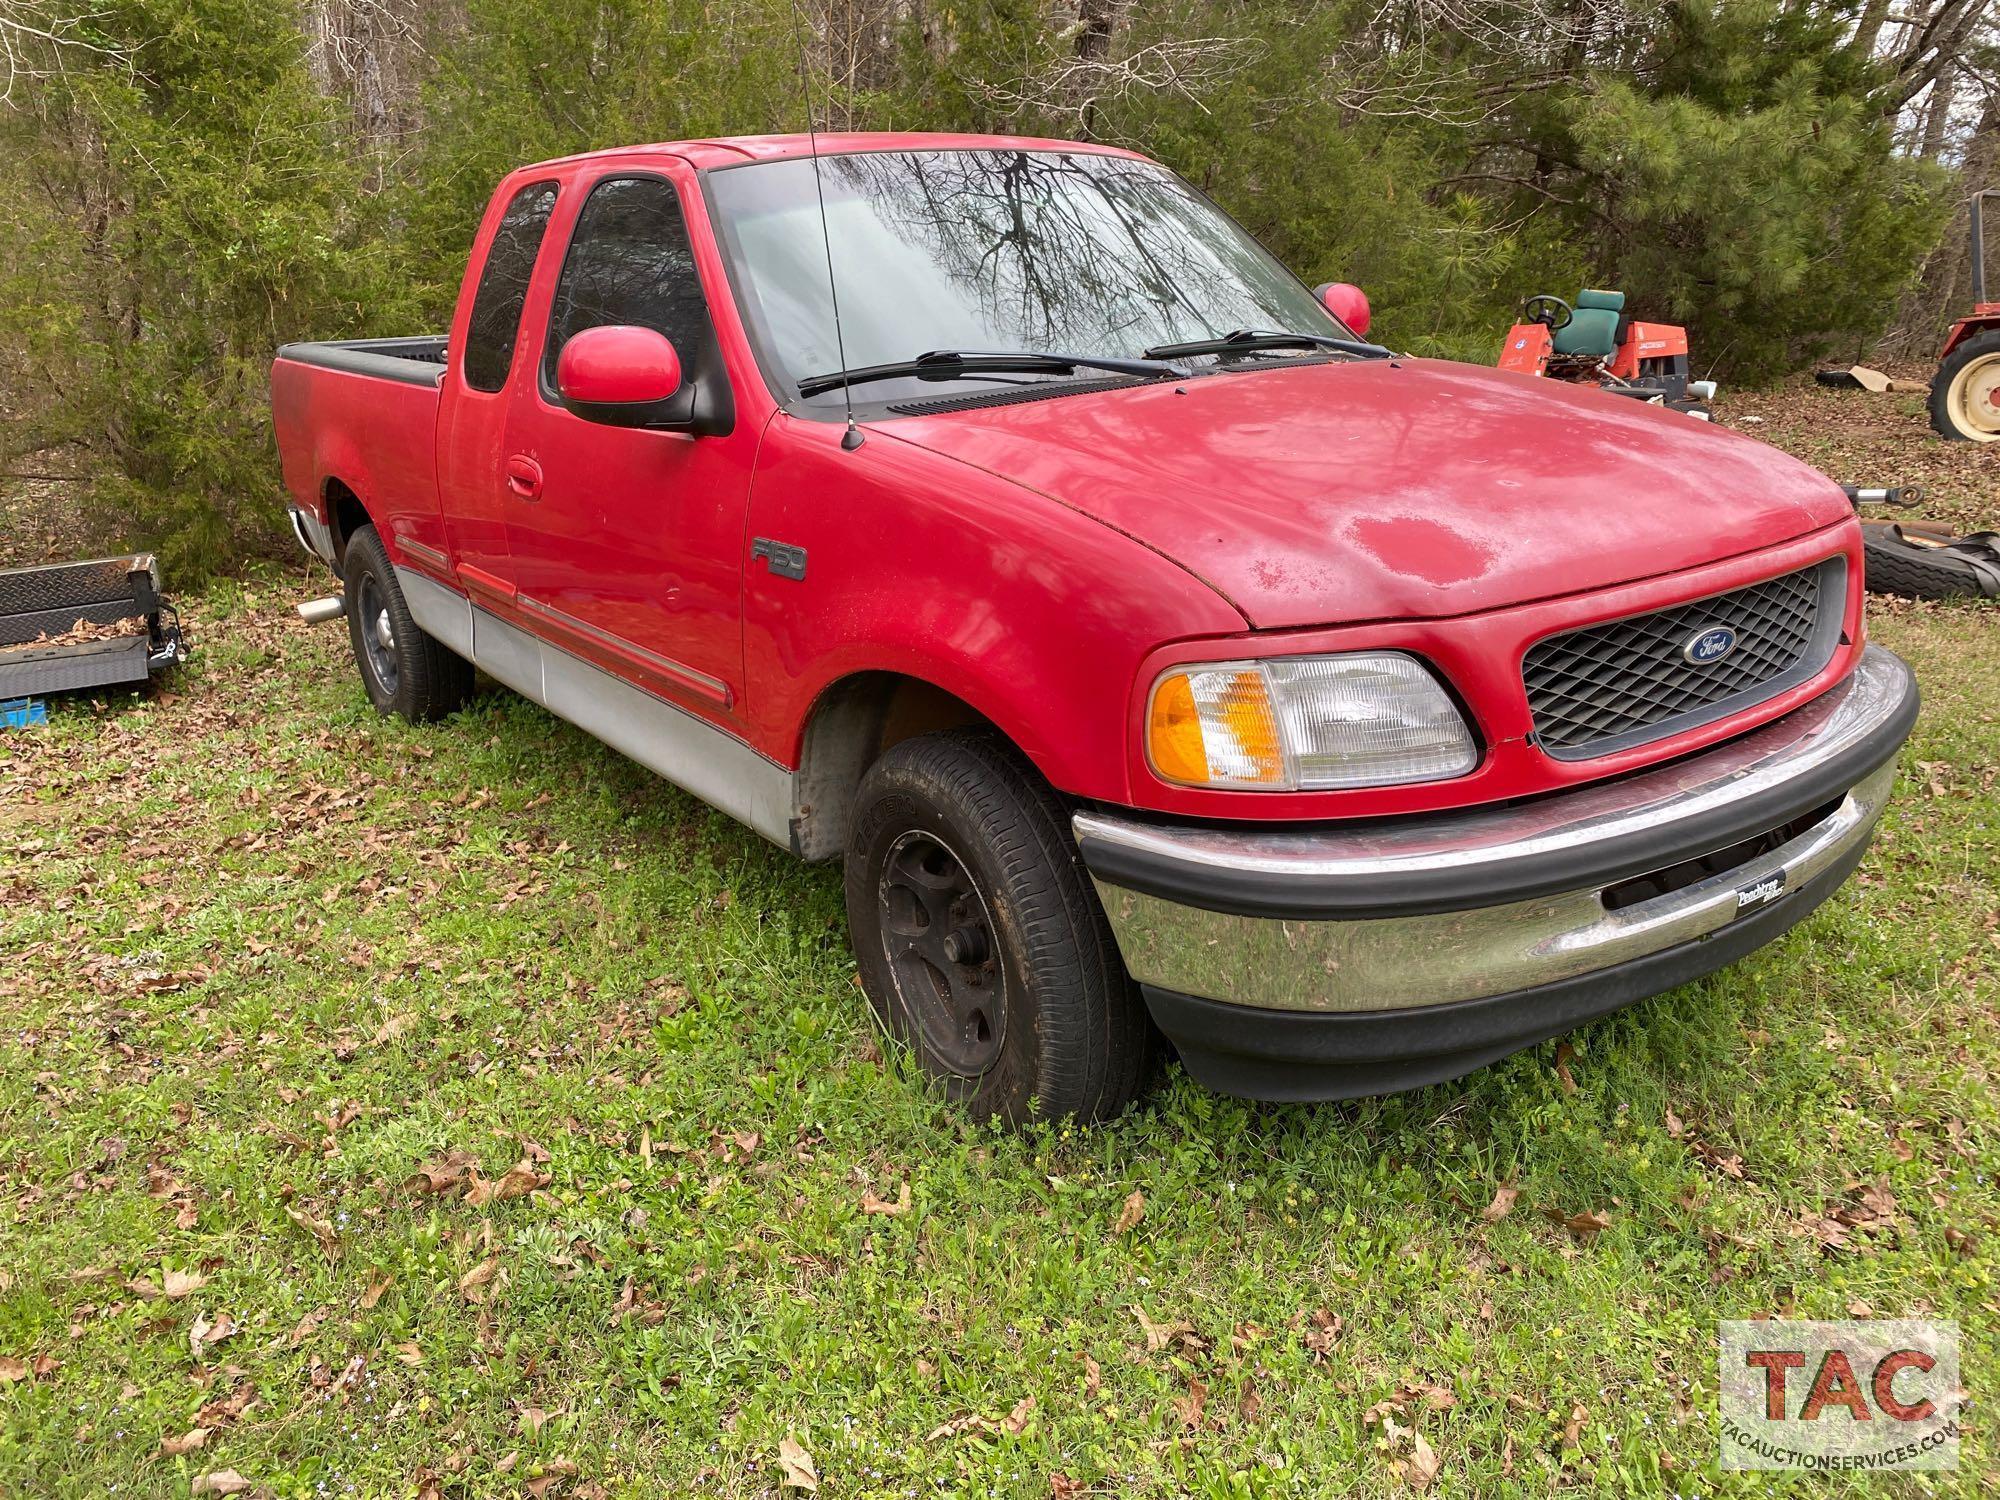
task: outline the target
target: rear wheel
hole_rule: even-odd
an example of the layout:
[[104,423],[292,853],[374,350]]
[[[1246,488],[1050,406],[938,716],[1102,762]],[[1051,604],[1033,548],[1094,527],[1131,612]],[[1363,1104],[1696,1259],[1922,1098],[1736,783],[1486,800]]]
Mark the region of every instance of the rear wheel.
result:
[[426,633],[415,622],[374,526],[359,528],[347,542],[344,567],[350,639],[363,684],[376,711],[422,722],[442,718],[465,704],[474,683],[472,666]]
[[2000,328],[1967,338],[1942,363],[1930,389],[1929,410],[1933,428],[1946,438],[1986,442],[2000,441]]
[[1151,1058],[1151,1027],[1066,828],[1064,810],[1046,786],[1004,741],[987,731],[959,730],[906,740],[883,755],[865,776],[845,867],[846,903],[863,988],[889,1034],[910,1046],[921,1068],[977,1117],[1104,1119],[1122,1111],[1144,1082]]

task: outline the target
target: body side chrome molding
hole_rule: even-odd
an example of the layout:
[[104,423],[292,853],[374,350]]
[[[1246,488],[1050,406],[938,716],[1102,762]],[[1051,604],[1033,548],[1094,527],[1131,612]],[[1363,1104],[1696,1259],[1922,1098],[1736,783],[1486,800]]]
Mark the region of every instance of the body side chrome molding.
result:
[[450,576],[451,571],[448,557],[442,552],[410,537],[398,534],[395,539],[397,548],[445,576]]
[[724,708],[731,706],[733,695],[727,684],[705,673],[659,654],[533,597],[521,594],[516,600],[520,607],[560,629],[585,638],[620,655],[632,658],[635,665],[648,670],[668,680],[678,687],[697,693]]
[[782,847],[791,849],[796,775],[731,734],[682,707],[624,681],[609,672],[478,607],[463,596],[410,569],[398,567],[395,572],[417,625],[490,675]]

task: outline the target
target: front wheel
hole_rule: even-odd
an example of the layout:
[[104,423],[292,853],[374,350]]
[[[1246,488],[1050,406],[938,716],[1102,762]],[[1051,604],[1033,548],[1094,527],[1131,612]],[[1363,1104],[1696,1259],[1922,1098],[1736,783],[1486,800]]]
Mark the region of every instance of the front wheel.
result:
[[358,528],[347,544],[343,569],[351,643],[363,684],[376,711],[420,722],[442,718],[465,704],[473,685],[473,667],[424,631],[415,622],[374,526]]
[[991,732],[959,730],[908,739],[887,751],[865,776],[845,864],[846,905],[863,988],[890,1035],[910,1046],[921,1068],[977,1117],[999,1116],[1016,1125],[1038,1118],[1105,1119],[1124,1109],[1143,1083],[1150,1064],[1152,1030],[1076,852],[1059,802],[1018,754]]
[[2000,441],[2000,330],[1992,330],[1964,340],[1942,363],[1930,388],[1929,411],[1933,428],[1946,438],[1984,442]]

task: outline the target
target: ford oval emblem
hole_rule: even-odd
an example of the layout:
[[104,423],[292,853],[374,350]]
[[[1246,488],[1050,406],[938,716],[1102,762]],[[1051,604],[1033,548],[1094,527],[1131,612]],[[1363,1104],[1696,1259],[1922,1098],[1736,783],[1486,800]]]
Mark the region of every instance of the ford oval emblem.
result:
[[1702,630],[1687,640],[1683,646],[1681,653],[1687,662],[1700,666],[1711,665],[1729,656],[1737,646],[1738,638],[1734,630],[1726,626],[1713,626]]

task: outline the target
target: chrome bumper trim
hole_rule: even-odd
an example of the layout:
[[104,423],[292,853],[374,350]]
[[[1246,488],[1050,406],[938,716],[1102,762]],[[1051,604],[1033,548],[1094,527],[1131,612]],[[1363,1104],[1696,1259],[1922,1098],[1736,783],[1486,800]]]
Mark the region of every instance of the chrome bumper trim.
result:
[[334,550],[330,532],[326,524],[297,505],[291,505],[288,511],[295,537],[303,550],[331,567],[334,563]]
[[[1757,829],[1746,824],[1790,799],[1789,809],[1764,818],[1762,828],[1774,827],[1841,794],[1881,763],[1875,745],[1914,715],[1915,689],[1910,671],[1894,654],[1872,646],[1845,680],[1799,709],[1736,739],[1661,768],[1515,805],[1346,825],[1190,827],[1089,812],[1075,814],[1072,827],[1092,871],[1128,888],[1147,889],[1146,868],[1170,877],[1171,890],[1153,886],[1152,894],[1172,895],[1203,882],[1252,893],[1233,907],[1248,916],[1308,916],[1283,894],[1309,890],[1333,892],[1338,902],[1310,916],[1402,915],[1433,893],[1432,910],[1482,905],[1481,893],[1552,894],[1593,880],[1601,884],[1663,867],[1702,849],[1671,850],[1675,842],[1719,849]],[[1651,844],[1670,850],[1667,859],[1607,869],[1607,850],[1639,851]],[[1258,886],[1280,895],[1259,900]]]
[[1891,790],[1896,768],[1890,764],[1870,775],[1823,820],[1777,850],[1681,889],[1612,911],[1596,888],[1466,911],[1347,921],[1298,921],[1236,916],[1188,907],[1097,882],[1128,968],[1139,982],[1227,1003],[1273,1009],[1344,1012],[1399,1009],[1481,998],[1572,978],[1702,938],[1810,881],[1870,838]]
[[[1094,814],[1077,814],[1076,831],[1129,971],[1145,985],[1232,1004],[1284,1010],[1347,1012],[1399,1009],[1500,995],[1597,971],[1707,936],[1811,881],[1867,845],[1894,783],[1894,747],[1913,708],[1914,687],[1906,667],[1890,653],[1871,649],[1845,683],[1781,721],[1673,766],[1520,806],[1372,827],[1242,831],[1141,824]],[[1673,891],[1613,910],[1602,899],[1606,880],[1577,878],[1622,847],[1655,848],[1660,833],[1692,822],[1721,830],[1704,852],[1722,849],[1794,820],[1796,812],[1759,823],[1771,790],[1852,761],[1854,749],[1872,746],[1869,760],[1827,798],[1831,810],[1780,847]],[[1463,890],[1470,869],[1491,899],[1332,919],[1219,909],[1107,879],[1091,855],[1108,841],[1135,843],[1168,860],[1189,890],[1244,870],[1266,883],[1368,887],[1379,881],[1419,894],[1428,879]],[[1570,888],[1551,891],[1512,882],[1514,873],[1544,873],[1572,861]]]

